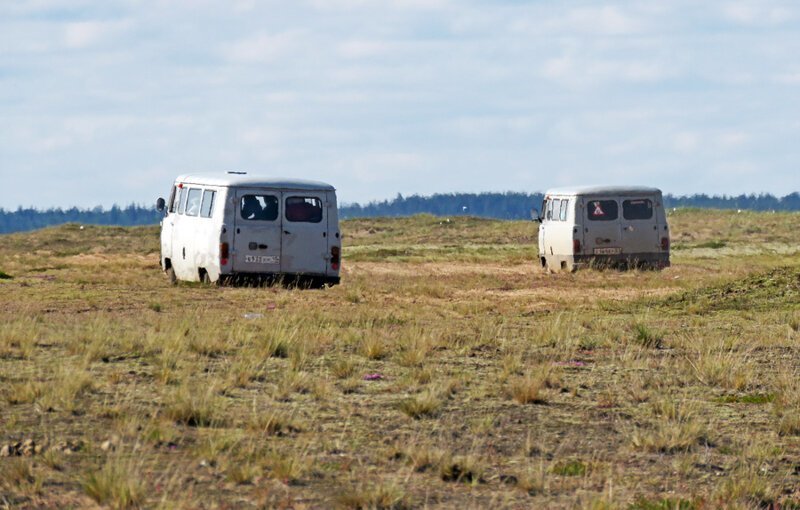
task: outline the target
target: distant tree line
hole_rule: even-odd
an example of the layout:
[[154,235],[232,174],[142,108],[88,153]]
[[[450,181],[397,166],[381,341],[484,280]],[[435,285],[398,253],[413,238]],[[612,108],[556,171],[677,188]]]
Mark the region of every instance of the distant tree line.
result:
[[20,207],[12,211],[6,211],[0,207],[0,233],[7,233],[32,230],[54,225],[69,223],[75,223],[97,225],[109,225],[126,226],[158,224],[162,215],[151,206],[148,207],[136,204],[131,204],[123,208],[115,205],[109,209],[105,209],[99,206],[91,209],[80,209],[76,207],[67,209],[55,208],[44,210]]
[[[435,194],[431,196],[413,195],[405,198],[399,193],[394,199],[371,202],[365,205],[349,204],[340,207],[340,216],[345,218],[391,216],[405,216],[420,213],[426,213],[443,216],[456,215],[469,215],[502,219],[529,219],[532,208],[540,208],[543,198],[543,193],[527,193],[508,192],[504,193],[483,193],[475,194],[465,193]],[[795,192],[780,198],[769,194],[756,194],[733,196],[712,196],[701,194],[686,196],[665,195],[664,200],[666,208],[699,208],[736,209],[762,211],[800,211],[800,193]]]
[[[374,217],[384,216],[393,217],[426,213],[441,216],[467,215],[501,219],[529,219],[532,208],[540,207],[543,197],[541,193],[506,192],[502,193],[455,193],[426,196],[413,195],[406,197],[399,194],[391,200],[375,201],[365,204],[343,204],[339,209],[341,218]],[[66,223],[128,226],[157,224],[162,216],[151,206],[131,204],[123,208],[116,205],[109,209],[98,207],[91,209],[79,209],[75,207],[69,209],[53,208],[45,210],[18,207],[15,211],[0,209],[0,233],[7,233],[31,230]],[[754,194],[734,196],[712,196],[701,194],[686,196],[665,195],[664,199],[666,208],[683,208],[687,207],[765,211],[800,211],[800,193],[795,192],[780,198],[769,194]]]

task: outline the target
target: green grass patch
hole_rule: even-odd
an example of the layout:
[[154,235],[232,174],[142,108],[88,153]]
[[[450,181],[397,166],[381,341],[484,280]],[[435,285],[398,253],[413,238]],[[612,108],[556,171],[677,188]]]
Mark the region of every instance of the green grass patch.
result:
[[571,460],[569,461],[556,463],[551,469],[551,473],[562,476],[584,476],[587,472],[588,468],[586,464],[578,460]]
[[693,501],[682,499],[662,498],[653,500],[645,499],[639,499],[629,506],[627,510],[694,510],[698,507]]
[[0,271],[0,280],[5,280],[12,279],[14,278],[10,275],[2,271]]
[[719,240],[713,240],[705,242],[695,245],[695,248],[702,248],[719,249],[723,248],[727,246],[727,242]]
[[775,400],[776,396],[774,393],[769,393],[765,394],[759,393],[754,394],[736,395],[728,395],[718,398],[716,402],[728,404],[734,403],[751,404],[764,404],[771,403]]

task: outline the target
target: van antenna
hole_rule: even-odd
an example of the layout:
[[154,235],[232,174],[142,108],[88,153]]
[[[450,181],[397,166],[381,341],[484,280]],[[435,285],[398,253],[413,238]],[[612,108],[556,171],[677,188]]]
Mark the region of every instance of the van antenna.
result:
[[226,173],[231,174],[241,175],[245,175],[248,173],[244,171],[229,171]]

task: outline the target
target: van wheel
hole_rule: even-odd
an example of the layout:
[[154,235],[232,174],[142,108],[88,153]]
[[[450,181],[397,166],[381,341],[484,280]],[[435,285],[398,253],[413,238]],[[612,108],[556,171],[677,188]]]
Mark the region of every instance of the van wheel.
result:
[[168,280],[171,285],[176,285],[177,283],[177,278],[174,270],[172,266],[169,266],[165,271],[166,277],[167,275]]
[[200,272],[200,282],[204,285],[210,286],[213,284],[210,278],[210,277],[209,273],[205,270],[201,269]]

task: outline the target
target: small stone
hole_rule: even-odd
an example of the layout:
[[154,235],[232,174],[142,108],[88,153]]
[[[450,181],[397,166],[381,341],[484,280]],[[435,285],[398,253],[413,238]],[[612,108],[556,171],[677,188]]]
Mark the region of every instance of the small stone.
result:
[[112,451],[116,449],[114,442],[110,439],[105,441],[101,444],[101,449],[104,451]]
[[28,439],[23,442],[18,450],[21,455],[27,456],[31,456],[35,454],[35,450],[36,444],[33,439]]

